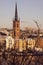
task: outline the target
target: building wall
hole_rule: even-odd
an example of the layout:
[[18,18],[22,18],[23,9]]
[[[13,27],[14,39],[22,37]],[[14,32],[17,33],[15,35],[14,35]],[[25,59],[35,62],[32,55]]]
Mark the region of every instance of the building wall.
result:
[[20,21],[13,21],[13,38],[15,39],[19,39],[20,35]]

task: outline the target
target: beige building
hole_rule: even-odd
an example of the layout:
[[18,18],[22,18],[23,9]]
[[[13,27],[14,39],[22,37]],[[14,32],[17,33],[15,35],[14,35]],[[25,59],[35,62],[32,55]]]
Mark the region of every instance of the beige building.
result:
[[28,39],[27,40],[27,49],[34,49],[35,45],[35,40],[30,38]]

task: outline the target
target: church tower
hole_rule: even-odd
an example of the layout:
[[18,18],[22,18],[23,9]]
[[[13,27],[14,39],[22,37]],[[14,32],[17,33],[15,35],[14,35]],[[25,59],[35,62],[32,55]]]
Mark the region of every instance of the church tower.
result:
[[17,4],[16,2],[15,9],[15,18],[13,20],[13,38],[15,39],[19,39],[20,37],[20,21],[18,19],[18,15],[17,8]]

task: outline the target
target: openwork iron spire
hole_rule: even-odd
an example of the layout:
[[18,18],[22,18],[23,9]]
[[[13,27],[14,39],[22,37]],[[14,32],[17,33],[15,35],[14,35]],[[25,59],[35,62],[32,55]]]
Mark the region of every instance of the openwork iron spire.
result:
[[18,20],[18,16],[17,9],[17,4],[16,2],[15,9],[15,20]]

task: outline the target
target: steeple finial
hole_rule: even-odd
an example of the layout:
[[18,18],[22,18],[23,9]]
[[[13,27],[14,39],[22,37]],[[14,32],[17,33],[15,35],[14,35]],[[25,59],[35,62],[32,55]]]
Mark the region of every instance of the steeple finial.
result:
[[17,4],[16,2],[15,9],[15,20],[18,20],[18,16],[17,9]]

